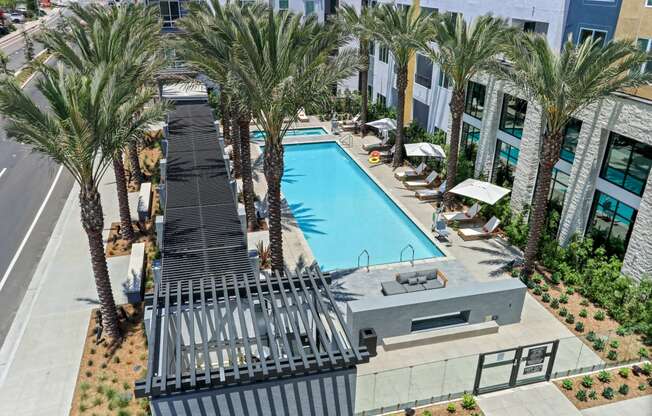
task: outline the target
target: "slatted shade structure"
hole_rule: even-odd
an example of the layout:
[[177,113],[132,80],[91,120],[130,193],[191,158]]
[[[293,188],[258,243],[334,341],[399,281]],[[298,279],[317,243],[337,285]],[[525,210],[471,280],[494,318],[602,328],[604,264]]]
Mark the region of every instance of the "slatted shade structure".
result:
[[352,344],[352,337],[332,296],[327,281],[316,264],[297,273],[286,272],[283,278],[277,274],[258,278],[212,277],[207,280],[194,280],[161,283],[167,286],[164,297],[155,297],[153,301],[151,331],[155,342],[150,342],[147,378],[136,385],[136,397],[157,396],[187,391],[236,385],[291,376],[297,376],[353,367],[369,360],[367,351]]

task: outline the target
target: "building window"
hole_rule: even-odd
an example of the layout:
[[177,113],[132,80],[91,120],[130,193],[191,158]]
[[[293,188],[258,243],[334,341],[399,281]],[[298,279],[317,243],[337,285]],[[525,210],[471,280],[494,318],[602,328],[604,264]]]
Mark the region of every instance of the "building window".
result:
[[607,33],[606,31],[594,29],[585,28],[581,28],[579,36],[579,43],[583,43],[586,39],[590,38],[594,40],[599,40],[598,45],[604,45],[606,41]]
[[557,169],[553,169],[553,173],[551,187],[549,196],[550,206],[551,208],[557,210],[560,214],[563,207],[566,192],[568,187],[570,176],[562,171]]
[[279,0],[278,6],[279,10],[288,10],[289,8],[289,0]]
[[652,7],[652,0],[646,0],[646,7]]
[[444,88],[448,89],[451,84],[450,78],[440,69],[439,74],[438,82],[438,86]]
[[564,135],[560,154],[560,158],[570,163],[573,163],[574,159],[575,150],[578,142],[579,134],[581,129],[582,123],[581,121],[573,118],[571,118],[567,124],[564,130]]
[[[638,38],[637,43],[638,47],[644,52],[648,53],[648,55],[652,55],[652,39]],[[641,72],[648,72],[648,73],[652,72],[652,57],[646,61],[646,62],[642,64]]]
[[500,130],[513,136],[519,139],[522,137],[523,129],[527,108],[527,101],[512,96],[508,94],[504,95],[500,124]]
[[388,60],[389,52],[387,47],[383,45],[380,45],[379,48],[379,59],[381,62],[388,63]]
[[174,21],[180,17],[179,1],[160,1],[160,8],[161,16],[163,23],[163,27],[172,27]]
[[425,7],[421,6],[420,8],[422,12],[423,13],[429,15],[434,15],[438,13],[438,8]]
[[475,168],[475,163],[477,155],[477,149],[478,143],[480,139],[480,129],[473,126],[464,122],[463,121],[462,126],[461,143],[463,147],[466,159],[470,161],[473,168]]
[[417,100],[413,99],[413,118],[416,123],[425,130],[427,130],[429,113],[429,106]]
[[482,118],[484,106],[486,90],[485,86],[481,84],[473,82],[469,82],[467,88],[467,92],[465,106],[465,113],[477,119],[481,120]]
[[519,149],[500,140],[497,140],[496,153],[494,159],[494,164],[492,178],[492,182],[493,182],[501,186],[505,186],[511,188],[514,178],[514,174],[518,161]]
[[432,73],[433,65],[431,60],[421,54],[417,54],[415,79],[416,83],[430,89],[432,82]]
[[624,256],[631,232],[636,218],[637,210],[614,198],[599,191],[596,191],[591,211],[589,225],[586,232],[592,237],[596,246],[604,246],[609,254]]
[[387,107],[386,98],[384,95],[377,93],[376,96],[376,102],[382,106],[384,108],[386,108]]
[[652,146],[647,145],[618,134],[612,132],[610,136],[608,145],[601,171],[600,177],[637,195],[642,196],[652,164]]
[[369,55],[371,56],[375,56],[375,44],[373,41],[369,41],[368,43],[368,47]]
[[314,0],[304,0],[305,4],[305,15],[309,15],[315,12],[315,4]]
[[367,88],[367,95],[368,99],[373,99],[373,87],[372,85],[368,85]]

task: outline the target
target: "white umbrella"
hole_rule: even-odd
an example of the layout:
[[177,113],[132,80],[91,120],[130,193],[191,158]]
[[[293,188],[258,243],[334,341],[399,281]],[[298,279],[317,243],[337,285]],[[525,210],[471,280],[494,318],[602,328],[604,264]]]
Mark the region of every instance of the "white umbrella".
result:
[[498,186],[491,183],[474,179],[467,179],[450,190],[450,192],[475,199],[492,205],[494,204],[510,192],[509,189]]
[[440,159],[444,159],[446,156],[444,151],[442,147],[438,145],[432,143],[424,142],[419,143],[409,143],[405,145],[406,153],[407,156],[416,157],[434,157]]
[[396,128],[396,121],[392,119],[388,118],[384,118],[382,119],[366,123],[367,126],[373,127],[380,130],[395,130]]

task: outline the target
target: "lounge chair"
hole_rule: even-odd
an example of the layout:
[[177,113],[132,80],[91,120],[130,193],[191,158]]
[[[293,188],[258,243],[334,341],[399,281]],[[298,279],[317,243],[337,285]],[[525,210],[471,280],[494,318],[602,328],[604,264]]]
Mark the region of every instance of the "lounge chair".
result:
[[426,178],[422,180],[413,180],[404,182],[404,184],[407,189],[411,189],[427,187],[431,187],[439,176],[437,172],[433,170]]
[[443,181],[439,188],[435,190],[433,189],[429,189],[417,190],[415,193],[415,197],[422,201],[429,201],[441,199],[445,191],[446,187],[446,181]]
[[310,120],[308,116],[306,114],[304,108],[301,108],[298,112],[297,116],[299,121],[302,122],[309,122]]
[[439,219],[432,225],[431,229],[436,236],[439,237],[446,238],[450,235],[450,231],[447,229],[446,222],[443,220]]
[[468,221],[474,219],[479,212],[480,211],[480,207],[478,203],[474,203],[466,212],[455,212],[445,213],[441,214],[446,221],[457,221],[459,222],[464,221]]
[[492,237],[497,228],[500,223],[500,220],[494,216],[482,227],[467,228],[463,228],[459,229],[458,233],[462,239],[466,241],[470,240],[474,240],[488,238]]
[[351,120],[346,120],[340,124],[340,127],[344,130],[354,130],[359,121],[360,115],[358,112]]
[[390,161],[393,159],[396,148],[396,145],[394,145],[388,150],[380,151],[378,157],[384,162]]
[[362,149],[368,152],[371,152],[376,150],[380,151],[381,150],[385,150],[391,147],[389,143],[389,137],[387,136],[380,141],[378,142],[368,144],[364,144],[362,145]]
[[396,179],[401,180],[399,181],[413,180],[421,178],[425,176],[425,172],[427,165],[423,162],[415,169],[409,169],[405,171],[400,172],[396,172],[395,175]]

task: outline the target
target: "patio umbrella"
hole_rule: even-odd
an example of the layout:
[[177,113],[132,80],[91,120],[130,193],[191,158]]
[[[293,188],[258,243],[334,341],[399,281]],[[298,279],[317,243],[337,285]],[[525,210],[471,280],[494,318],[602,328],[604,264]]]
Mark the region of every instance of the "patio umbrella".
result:
[[444,159],[446,156],[444,151],[442,147],[438,145],[426,142],[421,142],[419,143],[411,143],[405,144],[406,155],[412,157],[432,157],[440,159]]
[[366,123],[366,125],[375,128],[379,130],[395,130],[396,128],[396,121],[392,119],[388,118],[384,118],[382,119]]
[[511,191],[509,189],[498,186],[491,183],[474,179],[467,179],[454,187],[450,192],[463,196],[469,197],[492,205],[501,199]]

